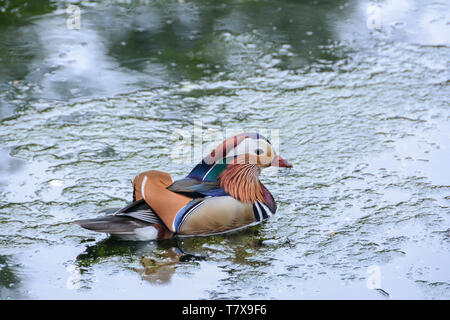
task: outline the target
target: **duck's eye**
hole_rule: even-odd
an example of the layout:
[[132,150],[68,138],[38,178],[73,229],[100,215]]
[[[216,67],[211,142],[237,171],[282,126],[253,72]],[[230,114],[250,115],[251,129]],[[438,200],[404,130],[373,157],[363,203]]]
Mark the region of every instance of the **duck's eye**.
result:
[[264,153],[265,152],[261,149],[259,148],[255,150],[255,154],[258,155],[260,155]]

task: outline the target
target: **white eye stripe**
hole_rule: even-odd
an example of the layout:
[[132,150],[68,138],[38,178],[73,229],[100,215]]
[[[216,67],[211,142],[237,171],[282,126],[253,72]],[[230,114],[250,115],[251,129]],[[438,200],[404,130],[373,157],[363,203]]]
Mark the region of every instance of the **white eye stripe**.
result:
[[258,155],[258,154],[255,152],[259,149],[263,151],[263,152],[259,154],[259,155],[263,154],[267,153],[267,151],[270,146],[267,141],[266,141],[262,139],[258,139],[246,138],[236,147],[227,153],[227,157],[240,155],[245,154],[251,154]]

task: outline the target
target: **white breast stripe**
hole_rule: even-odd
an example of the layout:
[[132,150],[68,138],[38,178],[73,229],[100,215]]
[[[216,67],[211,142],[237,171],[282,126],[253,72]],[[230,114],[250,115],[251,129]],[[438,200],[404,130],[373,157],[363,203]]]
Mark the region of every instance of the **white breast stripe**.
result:
[[269,216],[272,216],[274,214],[266,205],[262,203],[258,200],[257,201],[264,209]]
[[259,201],[258,200],[255,204],[259,209],[261,211],[262,219],[263,220],[268,218],[269,217],[264,208],[260,205]]
[[148,203],[147,199],[145,197],[145,185],[147,181],[147,176],[145,176],[142,183],[141,188],[141,193],[144,200]]
[[257,203],[255,203],[255,208],[256,206],[259,216],[259,221],[263,221],[263,217],[260,209]]

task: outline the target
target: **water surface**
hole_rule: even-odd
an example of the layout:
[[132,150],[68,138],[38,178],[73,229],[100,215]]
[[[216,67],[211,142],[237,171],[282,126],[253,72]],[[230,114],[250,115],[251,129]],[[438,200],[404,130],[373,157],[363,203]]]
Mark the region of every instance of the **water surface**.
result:
[[[386,299],[386,295],[370,288],[370,277],[378,273],[381,287],[393,299],[450,299],[450,169],[449,67],[450,55],[450,5],[445,1],[265,1],[153,1],[39,1],[5,1],[0,6],[0,299],[205,299]],[[279,153],[295,165],[291,171],[269,171],[260,177],[278,202],[278,213],[266,223],[229,235],[137,243],[125,242],[79,228],[69,221],[94,217],[104,208],[125,206],[132,198],[131,181],[138,172],[153,169],[169,171],[175,180],[189,173],[195,159],[174,157],[173,146],[179,144],[179,132],[193,133],[200,122],[206,150],[215,131],[252,129],[279,136]],[[66,8],[72,4],[82,9],[80,30],[68,29]],[[373,22],[374,6],[379,6],[380,19]]]

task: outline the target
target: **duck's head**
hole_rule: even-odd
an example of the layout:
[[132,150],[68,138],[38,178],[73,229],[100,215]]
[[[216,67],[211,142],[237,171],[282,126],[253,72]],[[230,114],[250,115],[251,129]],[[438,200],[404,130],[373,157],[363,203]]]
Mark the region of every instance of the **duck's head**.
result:
[[228,138],[203,159],[207,164],[211,165],[215,164],[240,165],[248,164],[257,166],[260,170],[271,166],[292,168],[292,164],[291,164],[278,155],[276,153],[270,141],[259,133],[242,133]]
[[227,139],[206,156],[191,172],[187,177],[205,182],[218,182],[223,189],[235,198],[242,201],[254,203],[257,199],[268,202],[267,198],[273,198],[261,183],[258,177],[261,170],[270,166],[291,168],[293,166],[277,154],[268,139],[257,133],[244,133],[233,136]]

